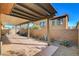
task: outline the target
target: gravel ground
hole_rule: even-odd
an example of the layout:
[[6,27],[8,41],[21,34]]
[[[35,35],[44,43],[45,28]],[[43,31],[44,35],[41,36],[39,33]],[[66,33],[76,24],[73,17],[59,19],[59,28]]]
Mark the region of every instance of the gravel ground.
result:
[[51,44],[59,47],[53,56],[79,56],[79,50],[77,46],[75,45],[70,46],[72,47],[66,47],[62,45],[61,46],[59,41],[55,41],[51,43]]
[[79,53],[77,52],[79,52],[77,47],[74,46],[70,47],[60,46],[54,55],[55,56],[79,56]]

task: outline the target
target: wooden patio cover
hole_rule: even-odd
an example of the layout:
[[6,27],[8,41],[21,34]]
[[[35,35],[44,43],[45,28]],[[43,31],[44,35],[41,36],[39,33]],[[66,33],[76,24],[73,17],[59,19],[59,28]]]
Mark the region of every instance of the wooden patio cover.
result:
[[[2,12],[7,14],[11,16],[15,16],[15,17],[18,17],[26,20],[29,20],[29,21],[37,21],[37,20],[45,19],[45,18],[50,18],[50,17],[53,17],[55,14],[56,11],[49,3],[9,3],[9,4],[7,3],[0,4],[0,5],[2,5],[2,6],[0,6],[0,7],[2,7],[2,9],[0,8],[0,12]],[[19,24],[22,24],[22,23],[19,23]],[[20,20],[18,19],[18,21]],[[26,21],[25,21],[26,24]],[[8,12],[10,12],[8,13]],[[9,10],[8,9],[9,9]],[[20,21],[21,22],[21,21]],[[24,23],[24,22],[23,22]],[[17,24],[18,24],[18,23]]]
[[[54,16],[56,11],[49,3],[3,3],[1,4],[0,5],[0,14],[7,14],[7,17],[14,17],[13,16],[17,18],[15,19],[9,19],[12,20],[17,20],[15,21],[8,21],[14,23],[15,25],[22,24],[23,24],[30,21],[37,21],[42,19],[49,18]],[[26,20],[22,22],[22,19],[24,20]],[[19,19],[17,19],[18,16]],[[26,21],[27,19],[29,21]],[[6,20],[9,18],[5,19]],[[21,17],[21,21],[20,19]],[[17,22],[18,20],[18,24]],[[10,16],[8,16],[8,15],[9,15]]]
[[[49,18],[53,17],[55,15],[56,11],[49,3],[4,3],[0,4],[0,16],[0,17],[3,23],[7,23],[6,22],[11,24],[11,23],[15,25],[18,25],[25,24],[32,21],[35,22],[33,21],[37,21],[45,19],[47,20],[47,35],[48,43],[50,41],[49,36]],[[28,39],[30,36],[30,31],[28,28]],[[1,15],[4,14],[4,17],[2,16]],[[15,17],[17,18],[14,18]],[[4,21],[3,22],[3,20],[4,20]],[[14,20],[15,20],[15,21],[14,22]]]

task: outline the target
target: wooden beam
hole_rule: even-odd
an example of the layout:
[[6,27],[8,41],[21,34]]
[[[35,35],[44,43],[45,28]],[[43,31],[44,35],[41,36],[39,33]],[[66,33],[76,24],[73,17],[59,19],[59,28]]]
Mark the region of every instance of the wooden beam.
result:
[[15,11],[11,12],[14,14],[17,14],[23,16],[25,18],[30,18],[30,20],[34,19],[38,19],[36,18],[30,17],[30,16],[19,13]]
[[39,3],[36,3],[36,5],[44,10],[50,14],[51,12],[44,7]]
[[13,14],[13,13],[9,15],[17,17],[24,19],[29,20],[32,20],[30,18],[26,17],[23,16],[18,14]]
[[49,9],[52,15],[52,13],[57,13],[57,11],[53,8],[55,7],[52,7],[50,3],[47,3],[48,7],[48,11]]
[[25,13],[31,16],[39,18],[40,16],[35,15],[22,10],[17,8],[14,8],[14,9],[23,13]]
[[34,18],[38,19],[40,17],[36,17],[28,14],[15,9],[14,10],[13,8],[12,13],[18,13],[25,16],[25,17]]
[[46,16],[42,14],[29,7],[26,5],[21,4],[23,3],[18,3],[18,5],[19,5],[35,13],[42,16]]
[[16,15],[10,14],[10,16],[12,16],[17,17],[23,19],[27,19]]
[[30,22],[31,21],[29,21],[19,24],[16,25],[26,24]]
[[[52,14],[49,16],[41,18],[31,21],[32,22],[39,21],[39,20],[48,19],[54,16],[54,14]],[[28,22],[20,23],[23,24],[31,22],[30,21],[26,21]],[[19,23],[18,25],[20,25]]]

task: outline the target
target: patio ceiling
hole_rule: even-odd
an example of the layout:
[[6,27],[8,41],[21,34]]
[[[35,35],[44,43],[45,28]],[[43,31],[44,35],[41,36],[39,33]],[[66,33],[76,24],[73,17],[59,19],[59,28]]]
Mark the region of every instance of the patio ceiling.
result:
[[[15,25],[25,22],[29,21],[21,18],[20,18],[7,15],[3,14],[0,15],[0,20],[1,20],[3,25],[8,24],[9,24]],[[18,20],[19,20],[19,21],[18,22]]]
[[16,3],[12,9],[12,11],[10,15],[13,16],[25,19],[31,21],[35,21],[47,18],[52,17],[55,15],[56,10],[48,3]]

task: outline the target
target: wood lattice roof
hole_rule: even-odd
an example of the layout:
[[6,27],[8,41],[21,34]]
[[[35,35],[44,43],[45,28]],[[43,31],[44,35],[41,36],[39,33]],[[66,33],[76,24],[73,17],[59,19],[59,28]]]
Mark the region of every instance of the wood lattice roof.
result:
[[[37,21],[37,20],[45,19],[45,18],[50,18],[50,17],[53,17],[55,14],[56,10],[49,3],[13,3],[10,5],[10,3],[9,4],[7,3],[4,7],[2,7],[2,9],[0,9],[2,12],[7,14],[11,16],[18,17],[18,18],[21,18],[29,21]],[[19,21],[19,19],[18,20],[20,23],[21,21]],[[11,10],[8,10],[8,9],[11,9]],[[2,4],[0,4],[1,6]],[[8,7],[6,5],[8,5]],[[3,10],[5,11],[3,12]],[[10,11],[8,12],[8,11]],[[19,24],[21,24],[19,23]],[[10,7],[9,6],[10,6]],[[12,6],[12,7],[11,7]],[[6,9],[5,8],[6,8]],[[5,10],[4,9],[5,9]],[[25,22],[26,22],[26,21]]]

